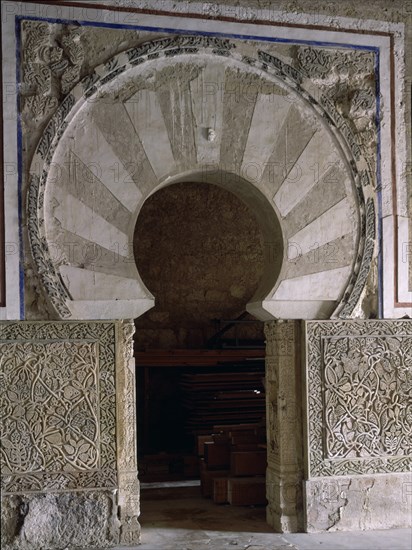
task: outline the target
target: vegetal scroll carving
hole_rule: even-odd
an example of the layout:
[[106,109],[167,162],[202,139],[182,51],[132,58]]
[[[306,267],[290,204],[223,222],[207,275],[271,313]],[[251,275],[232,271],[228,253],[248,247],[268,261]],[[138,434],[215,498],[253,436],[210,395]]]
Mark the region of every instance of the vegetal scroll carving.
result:
[[326,337],[324,345],[324,362],[325,434],[326,454],[327,458],[366,457],[391,455],[395,456],[412,454],[412,337],[384,337],[379,339],[364,337],[342,337],[337,339]]
[[411,471],[412,458],[412,321],[366,321],[326,321],[306,323],[307,387],[308,395],[307,400],[309,473],[310,477]]
[[117,488],[116,441],[114,435],[116,428],[116,395],[115,376],[116,354],[116,332],[114,323],[39,323],[8,323],[0,325],[0,389],[2,426],[0,455],[1,459],[2,487],[5,494],[11,493],[110,488]]
[[42,471],[76,471],[97,468],[99,459],[98,438],[98,402],[97,385],[98,365],[96,343],[50,342],[28,343],[6,343],[0,344],[1,363],[3,372],[2,396],[3,400],[3,426],[1,455],[3,474]]

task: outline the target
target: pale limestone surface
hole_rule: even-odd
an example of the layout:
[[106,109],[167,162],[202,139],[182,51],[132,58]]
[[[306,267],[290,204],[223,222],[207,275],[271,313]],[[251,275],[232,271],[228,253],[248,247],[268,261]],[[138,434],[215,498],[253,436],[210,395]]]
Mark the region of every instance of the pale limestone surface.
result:
[[2,525],[2,549],[7,550],[59,549],[74,548],[98,548],[109,547],[120,543],[120,522],[116,513],[116,498],[115,491],[103,491],[97,492],[89,491],[84,493],[70,492],[57,494],[53,493],[7,497],[3,497],[1,503]]
[[384,525],[389,529],[408,528],[411,523],[411,502],[410,489],[412,485],[412,475],[408,473],[371,476],[366,475],[361,476],[330,478],[321,478],[304,482],[304,495],[306,519],[306,532],[313,532],[326,531],[330,532],[351,530],[356,531],[379,529]]

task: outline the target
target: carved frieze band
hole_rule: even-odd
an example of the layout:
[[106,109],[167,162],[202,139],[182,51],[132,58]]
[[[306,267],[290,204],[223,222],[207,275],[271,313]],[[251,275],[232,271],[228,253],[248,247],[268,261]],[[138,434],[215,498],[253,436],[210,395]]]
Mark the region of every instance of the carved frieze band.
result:
[[71,313],[66,304],[66,300],[70,299],[70,295],[58,275],[51,258],[47,241],[44,232],[44,223],[41,223],[42,217],[39,213],[42,209],[44,201],[45,183],[48,174],[44,171],[42,179],[36,174],[31,174],[27,204],[28,218],[28,233],[32,254],[38,273],[42,280],[48,298],[56,310],[60,318],[65,319],[70,317]]
[[309,477],[410,471],[412,462],[412,321],[366,321],[328,322],[306,322],[307,382],[307,418],[309,470]]
[[116,361],[115,324],[106,322],[80,323],[20,322],[0,324],[1,398],[2,431],[1,436],[1,487],[5,494],[34,492],[118,488],[116,442],[114,436],[116,428],[116,402],[115,369]]
[[[39,180],[33,177],[30,186],[38,188],[37,192],[30,192],[28,213],[31,248],[37,270],[48,293],[50,299],[60,318],[69,318],[71,314],[67,304],[70,297],[58,275],[58,267],[54,266],[49,270],[45,270],[43,266],[53,264],[44,234],[44,190],[50,163],[59,140],[69,122],[83,102],[99,91],[101,87],[129,69],[146,61],[163,57],[168,58],[182,54],[199,54],[204,53],[227,57],[265,72],[275,78],[279,79],[301,97],[322,117],[336,127],[334,133],[336,138],[344,143],[343,151],[349,151],[347,161],[351,168],[360,199],[359,209],[362,228],[366,228],[363,192],[364,187],[361,182],[366,179],[358,175],[365,172],[365,164],[360,157],[359,147],[346,122],[336,110],[332,101],[317,102],[304,88],[303,81],[307,75],[298,67],[293,67],[266,52],[258,51],[256,59],[236,52],[236,44],[229,40],[216,37],[190,36],[174,36],[148,42],[116,56],[96,69],[75,86],[77,77],[72,80],[74,86],[65,98],[53,116],[41,138],[33,157],[31,173],[38,174]],[[357,300],[366,280],[364,274],[369,272],[371,260],[370,248],[372,242],[369,238],[369,248],[365,247],[366,237],[364,233],[359,240],[358,261],[354,264],[353,277],[338,308],[340,310],[345,306],[344,316],[349,316],[355,307]],[[74,38],[65,49],[66,55],[73,67],[78,68],[82,55],[75,56],[75,42]],[[43,22],[37,22],[27,27],[26,34],[37,33],[36,24],[40,25],[40,34],[44,35]],[[359,97],[359,102],[363,105],[367,99]],[[30,43],[29,35],[24,44]],[[43,43],[34,40],[34,44]]]

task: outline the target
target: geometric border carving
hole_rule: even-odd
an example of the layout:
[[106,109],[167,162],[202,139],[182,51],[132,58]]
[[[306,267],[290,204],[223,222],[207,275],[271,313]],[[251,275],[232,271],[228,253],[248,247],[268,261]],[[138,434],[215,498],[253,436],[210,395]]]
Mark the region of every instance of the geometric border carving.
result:
[[[55,472],[52,464],[44,464],[40,467],[34,467],[23,473],[13,470],[5,475],[2,467],[1,486],[3,494],[53,491],[53,492],[107,489],[116,489],[118,485],[116,437],[116,383],[115,379],[116,361],[116,324],[108,322],[20,322],[0,324],[0,346],[13,346],[22,350],[32,348],[36,353],[32,354],[38,360],[45,347],[65,343],[68,354],[76,347],[81,354],[87,350],[95,352],[96,356],[88,359],[92,364],[88,366],[89,377],[93,377],[93,382],[97,380],[97,392],[91,392],[88,397],[93,399],[93,394],[98,394],[88,410],[89,415],[96,413],[97,431],[95,439],[98,460],[94,460],[89,468],[70,467],[69,471],[59,469]],[[41,373],[45,366],[35,362],[28,367]],[[29,434],[31,448],[36,438],[34,433]],[[4,393],[2,399],[2,409],[8,406]],[[2,390],[10,391],[13,387],[2,384]],[[66,396],[74,390],[67,385]],[[70,354],[71,361],[76,361],[76,354]],[[78,357],[79,364],[85,361],[85,357]],[[62,367],[67,369],[67,361],[62,361]],[[2,364],[1,377],[6,376]],[[77,368],[72,368],[71,375],[75,374]],[[88,430],[92,427],[88,418]],[[57,372],[55,380],[60,380]],[[22,366],[20,360],[16,367]],[[75,384],[77,388],[81,388],[80,384]],[[67,373],[67,381],[71,373]],[[53,378],[49,378],[50,386]],[[37,387],[32,385],[33,391]]]
[[[375,347],[384,360],[382,350],[384,346],[392,343],[398,346],[410,345],[412,333],[412,321],[406,320],[398,321],[369,320],[365,321],[305,321],[306,353],[306,408],[307,452],[307,470],[308,478],[322,476],[357,475],[400,472],[410,472],[412,467],[412,456],[398,453],[396,457],[382,451],[378,456],[364,456],[354,456],[340,458],[331,456],[328,450],[326,408],[327,401],[331,394],[325,383],[325,369],[330,371],[330,354],[325,358],[325,352],[332,341],[349,343],[349,351],[354,349],[350,344],[358,343],[362,339],[369,348]],[[412,362],[409,355],[402,354],[402,368],[410,380],[412,367]],[[365,368],[361,362],[354,360],[355,368]],[[392,374],[395,369],[395,364],[381,366],[390,369]],[[347,363],[347,368],[351,369],[351,364]],[[379,436],[390,435],[385,432]]]

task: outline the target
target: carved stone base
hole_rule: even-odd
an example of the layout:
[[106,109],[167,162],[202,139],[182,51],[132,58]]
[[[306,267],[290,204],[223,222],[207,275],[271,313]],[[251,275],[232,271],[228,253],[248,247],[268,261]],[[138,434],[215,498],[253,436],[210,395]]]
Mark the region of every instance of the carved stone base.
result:
[[385,475],[319,478],[304,483],[306,524],[306,532],[333,531],[342,531],[376,529],[407,528],[412,527],[412,475],[408,473],[398,473]]
[[0,324],[1,385],[2,451],[0,459],[2,499],[2,548],[9,550],[45,550],[106,548],[120,545],[135,545],[140,542],[139,507],[139,486],[137,471],[134,364],[132,359],[134,323],[126,321],[106,322],[16,322]]
[[277,532],[288,533],[295,533],[303,530],[302,501],[302,479],[293,472],[286,472],[280,473],[277,468],[274,468],[269,465],[266,475],[267,498],[269,503],[266,513],[267,521]]

